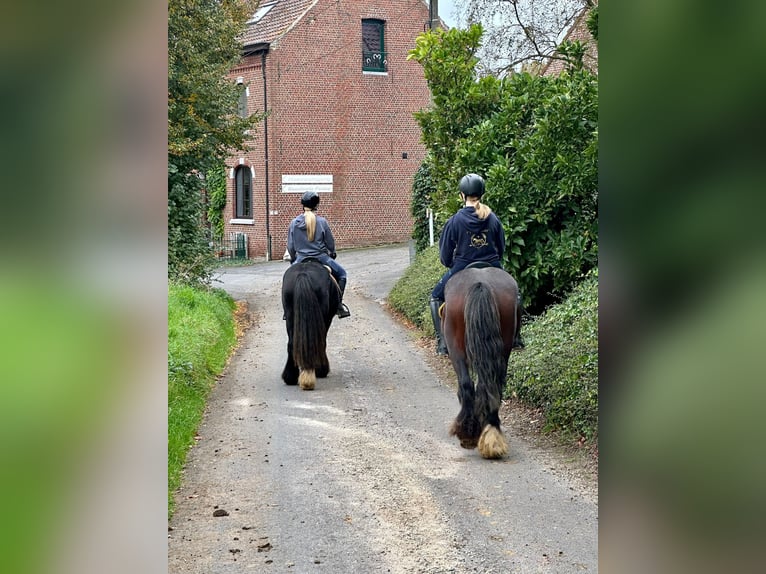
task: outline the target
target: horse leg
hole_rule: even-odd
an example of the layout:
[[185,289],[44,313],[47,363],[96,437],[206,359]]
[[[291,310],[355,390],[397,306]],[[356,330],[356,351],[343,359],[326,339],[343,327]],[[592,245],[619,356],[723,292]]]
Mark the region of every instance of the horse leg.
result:
[[295,361],[293,350],[293,337],[294,327],[293,322],[294,314],[293,310],[283,303],[285,310],[285,321],[288,339],[287,346],[287,358],[285,366],[282,373],[282,378],[286,385],[294,385],[298,384],[299,369]]
[[[326,349],[325,347],[321,364],[316,368],[316,378],[326,378],[330,371],[329,360],[327,356]],[[325,320],[325,338],[328,331],[334,315],[331,314],[329,319]]]
[[[483,428],[478,443],[478,448],[482,457],[486,459],[497,459],[501,458],[507,454],[509,449],[507,441],[500,428],[499,407],[505,380],[504,378],[497,382],[497,396],[487,401],[489,410],[483,422]],[[505,368],[500,372],[506,372],[507,368],[507,358],[505,364]]]
[[325,353],[322,364],[315,370],[317,378],[326,378],[330,371],[329,361],[327,357],[326,353]]
[[294,385],[298,384],[299,370],[294,360],[292,349],[292,338],[289,336],[287,348],[287,360],[282,373],[282,380],[288,385]]
[[462,408],[453,422],[449,434],[458,438],[462,447],[468,449],[474,449],[477,445],[481,430],[480,424],[475,415],[475,393],[474,384],[470,376],[465,358],[453,358],[452,362],[456,372],[458,373],[458,398]]

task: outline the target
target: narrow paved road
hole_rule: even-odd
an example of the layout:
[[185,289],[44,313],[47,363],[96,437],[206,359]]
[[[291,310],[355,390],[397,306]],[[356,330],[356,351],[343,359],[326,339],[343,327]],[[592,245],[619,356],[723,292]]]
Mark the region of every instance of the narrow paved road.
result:
[[[329,334],[330,375],[309,392],[284,385],[279,377],[286,357],[286,337],[279,295],[284,262],[272,262],[228,270],[220,275],[221,285],[237,299],[247,299],[255,321],[210,398],[197,443],[190,453],[169,536],[169,572],[175,574],[268,573],[569,573],[597,571],[597,506],[594,500],[548,468],[523,441],[509,435],[510,455],[501,461],[482,460],[476,451],[463,450],[446,431],[459,406],[453,389],[434,372],[409,332],[388,315],[381,303],[410,260],[407,246],[345,251],[337,259],[349,272],[348,304],[353,317],[334,321]],[[224,510],[229,514],[214,517],[215,510]]]

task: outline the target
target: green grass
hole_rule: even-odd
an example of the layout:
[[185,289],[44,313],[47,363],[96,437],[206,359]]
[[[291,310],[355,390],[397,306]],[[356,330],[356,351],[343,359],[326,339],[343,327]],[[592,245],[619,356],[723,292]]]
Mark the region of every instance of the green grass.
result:
[[168,514],[173,515],[173,494],[180,484],[182,471],[188,451],[194,441],[194,436],[200,422],[207,397],[217,377],[221,373],[236,342],[235,327],[233,313],[235,306],[231,298],[220,289],[203,290],[181,285],[170,285],[168,296]]
[[[542,314],[523,326],[522,333],[526,346],[524,352],[514,352],[511,357],[506,395],[515,395],[523,404],[543,410],[546,422],[545,429],[560,431],[564,437],[575,436],[592,440],[597,436],[598,413],[598,276],[596,269],[561,303],[550,307]],[[428,303],[431,290],[446,269],[439,263],[437,247],[430,247],[420,253],[391,291],[388,299],[390,306],[411,321],[426,335],[434,336]]]

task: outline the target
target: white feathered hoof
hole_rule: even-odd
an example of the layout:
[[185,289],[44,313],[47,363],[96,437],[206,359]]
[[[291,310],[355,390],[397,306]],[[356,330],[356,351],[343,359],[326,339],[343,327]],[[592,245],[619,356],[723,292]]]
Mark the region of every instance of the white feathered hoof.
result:
[[301,370],[299,377],[298,382],[302,390],[314,390],[316,382],[315,370]]
[[508,444],[502,432],[496,427],[492,425],[486,425],[483,430],[478,443],[478,448],[482,457],[486,459],[500,459],[508,453]]

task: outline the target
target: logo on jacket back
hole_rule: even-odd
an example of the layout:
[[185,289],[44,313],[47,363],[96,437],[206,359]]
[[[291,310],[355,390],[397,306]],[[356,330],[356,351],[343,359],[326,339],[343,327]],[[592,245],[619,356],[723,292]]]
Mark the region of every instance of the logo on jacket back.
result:
[[482,232],[481,234],[472,234],[470,242],[471,247],[478,248],[486,247],[488,245],[486,232]]

